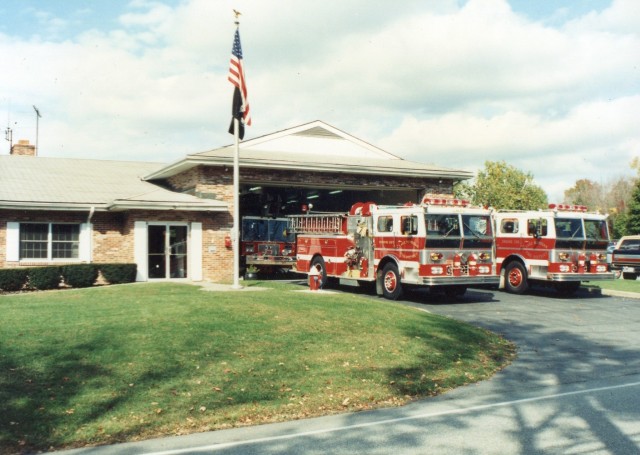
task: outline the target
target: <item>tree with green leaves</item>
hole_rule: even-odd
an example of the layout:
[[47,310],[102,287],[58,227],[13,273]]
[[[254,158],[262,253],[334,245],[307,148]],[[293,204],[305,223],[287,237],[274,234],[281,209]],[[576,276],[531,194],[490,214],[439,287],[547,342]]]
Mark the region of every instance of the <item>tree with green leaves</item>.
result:
[[636,235],[640,234],[640,178],[636,184],[629,202],[628,207],[626,223],[626,230],[625,235]]
[[454,189],[456,197],[469,198],[474,205],[482,205],[504,210],[535,210],[548,207],[548,200],[545,191],[539,186],[535,184],[533,175],[529,172],[524,172],[503,161],[496,162],[486,161],[484,170],[479,171],[474,182],[470,183],[460,183]]

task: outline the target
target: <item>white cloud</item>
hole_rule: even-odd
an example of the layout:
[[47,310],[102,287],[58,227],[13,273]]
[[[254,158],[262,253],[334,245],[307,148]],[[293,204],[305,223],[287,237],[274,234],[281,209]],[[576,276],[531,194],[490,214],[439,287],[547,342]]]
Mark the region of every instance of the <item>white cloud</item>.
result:
[[[536,180],[558,195],[580,178],[601,179],[626,172],[631,157],[640,155],[639,134],[633,120],[640,118],[638,63],[640,16],[636,0],[619,0],[600,13],[590,13],[555,28],[514,13],[505,0],[480,0],[436,2],[409,1],[398,4],[370,0],[313,2],[256,0],[240,2],[183,1],[173,8],[162,2],[137,0],[121,13],[114,29],[87,29],[82,34],[54,42],[0,35],[0,52],[9,71],[0,72],[0,107],[11,111],[16,138],[34,139],[33,103],[41,110],[40,148],[43,155],[171,161],[189,153],[227,144],[231,89],[226,79],[233,32],[232,7],[241,10],[241,31],[254,125],[247,131],[250,138],[318,118],[402,157],[449,167],[476,170],[487,160],[504,160],[535,174]],[[60,14],[49,19],[69,20]]]

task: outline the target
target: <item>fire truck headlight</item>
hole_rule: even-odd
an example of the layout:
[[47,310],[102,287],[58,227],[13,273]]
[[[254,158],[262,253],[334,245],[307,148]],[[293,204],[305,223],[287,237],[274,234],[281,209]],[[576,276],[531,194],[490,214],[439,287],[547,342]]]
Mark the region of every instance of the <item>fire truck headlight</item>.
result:
[[569,258],[569,254],[565,252],[563,252],[558,254],[558,258],[562,261],[567,261]]
[[478,273],[483,274],[489,274],[491,271],[491,267],[487,266],[479,266],[478,269]]
[[445,272],[444,271],[443,267],[432,267],[431,269],[431,273],[434,275],[441,275]]
[[491,254],[489,253],[483,252],[485,253],[480,253],[479,256],[478,256],[481,261],[487,261],[491,259]]
[[254,253],[254,246],[252,245],[247,245],[245,249],[246,253],[248,253],[249,254]]
[[606,254],[601,254],[598,256],[598,260],[601,261],[605,261],[606,259]]
[[291,255],[292,251],[291,249],[287,248],[286,248],[282,250],[282,255],[287,256]]
[[432,252],[430,256],[431,260],[434,261],[438,261],[442,259],[444,254],[436,252]]
[[564,273],[570,272],[571,268],[569,265],[560,265],[559,270]]

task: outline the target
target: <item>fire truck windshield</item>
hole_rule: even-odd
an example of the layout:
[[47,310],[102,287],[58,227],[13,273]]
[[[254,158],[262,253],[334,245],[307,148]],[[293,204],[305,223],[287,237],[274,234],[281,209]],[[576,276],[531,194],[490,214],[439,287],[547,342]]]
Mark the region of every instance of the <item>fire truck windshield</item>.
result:
[[556,248],[574,248],[578,242],[585,242],[582,219],[578,218],[555,218],[556,242]]
[[453,248],[459,248],[461,235],[459,214],[426,214],[425,218],[427,233],[427,247]]
[[293,242],[293,235],[287,231],[288,223],[287,219],[277,219],[253,218],[247,217],[242,220],[242,240],[246,242],[249,241],[258,241]]
[[609,242],[609,235],[606,221],[602,219],[585,219],[584,221],[587,243],[586,248],[591,249],[606,249]]
[[462,215],[464,239],[463,248],[474,248],[491,247],[492,241],[493,241],[491,227],[491,223],[488,215]]

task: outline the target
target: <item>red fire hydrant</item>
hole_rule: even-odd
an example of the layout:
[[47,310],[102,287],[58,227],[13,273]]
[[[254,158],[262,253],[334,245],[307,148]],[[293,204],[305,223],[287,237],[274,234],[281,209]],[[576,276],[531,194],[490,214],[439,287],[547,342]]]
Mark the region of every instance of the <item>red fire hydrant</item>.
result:
[[312,267],[310,271],[308,276],[309,278],[309,286],[311,291],[316,291],[320,289],[322,283],[321,278],[321,277],[318,270],[314,267]]

